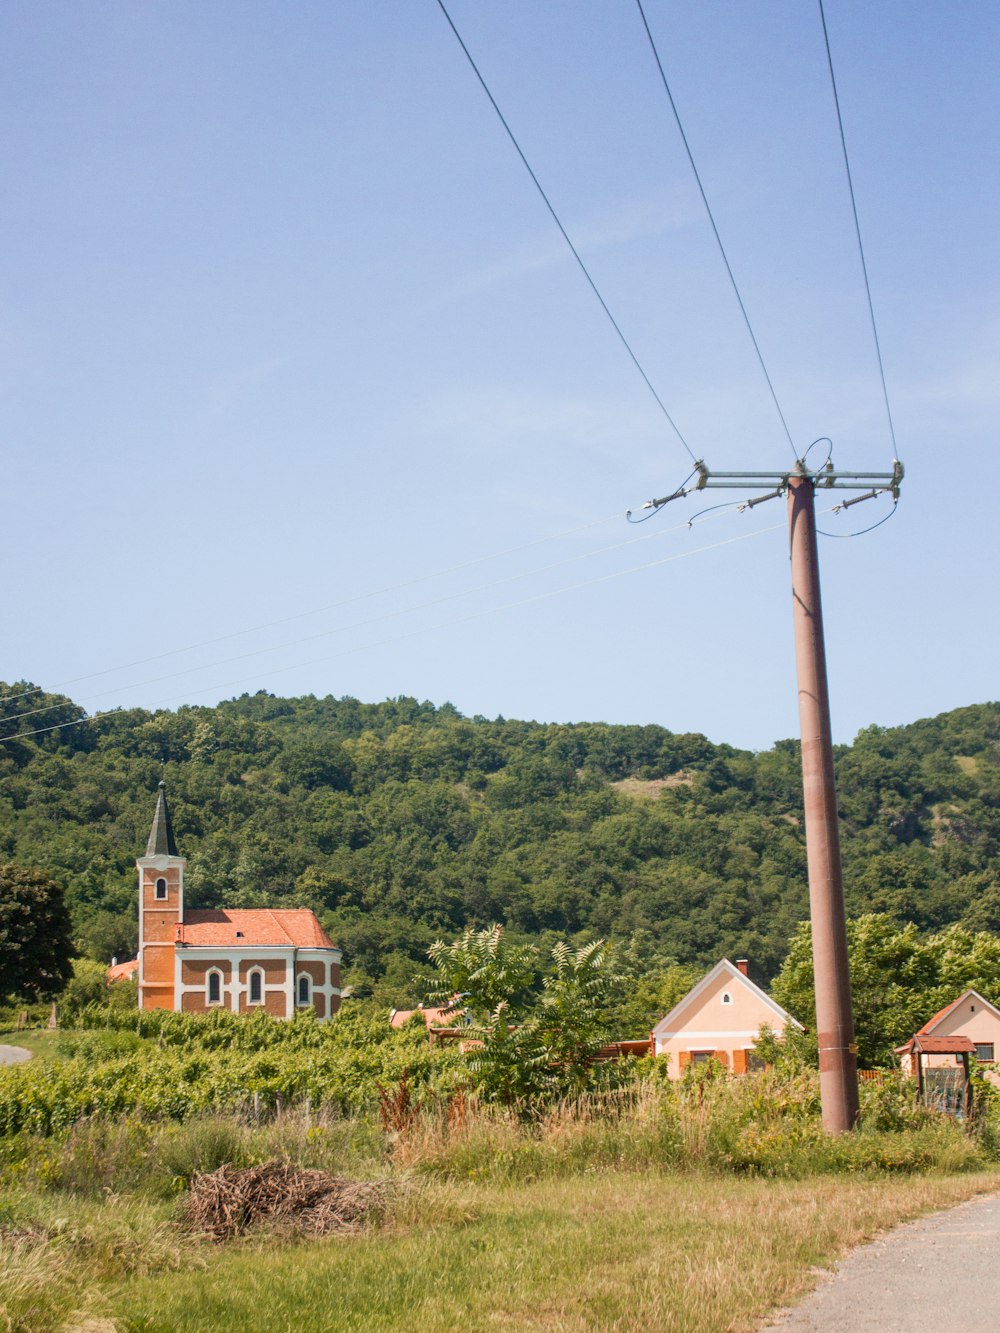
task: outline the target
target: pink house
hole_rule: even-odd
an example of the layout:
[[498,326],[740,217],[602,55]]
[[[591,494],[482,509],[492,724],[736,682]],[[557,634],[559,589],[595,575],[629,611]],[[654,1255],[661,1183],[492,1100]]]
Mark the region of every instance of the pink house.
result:
[[746,959],[741,959],[735,964],[724,958],[652,1029],[653,1054],[669,1056],[668,1075],[678,1079],[690,1065],[715,1060],[735,1074],[743,1074],[754,1067],[754,1044],[761,1027],[765,1025],[780,1036],[790,1026],[802,1032],[802,1025],[748,978]]
[[1000,1050],[1000,1010],[976,991],[971,988],[928,1020],[908,1042],[895,1049],[905,1074],[916,1075],[916,1053],[923,1055],[923,1069],[955,1068],[963,1063],[962,1054],[975,1054],[979,1063],[992,1067]]

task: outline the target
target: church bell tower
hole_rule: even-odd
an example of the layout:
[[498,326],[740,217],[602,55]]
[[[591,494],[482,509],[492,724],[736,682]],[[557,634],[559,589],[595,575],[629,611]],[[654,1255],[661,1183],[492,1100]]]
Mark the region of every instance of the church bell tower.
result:
[[152,825],[144,856],[137,859],[139,890],[139,1008],[144,1009],[175,1009],[175,946],[183,936],[183,876],[186,860],[178,855],[165,794],[165,784],[161,781]]

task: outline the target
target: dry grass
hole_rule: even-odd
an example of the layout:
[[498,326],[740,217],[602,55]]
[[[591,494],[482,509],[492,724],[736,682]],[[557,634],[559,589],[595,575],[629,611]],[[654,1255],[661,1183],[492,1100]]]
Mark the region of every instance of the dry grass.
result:
[[264,1221],[304,1235],[321,1236],[356,1230],[377,1220],[384,1211],[392,1189],[388,1181],[362,1182],[341,1179],[321,1170],[300,1170],[278,1161],[243,1169],[225,1165],[211,1173],[195,1176],[182,1208],[182,1223],[190,1230],[206,1234],[218,1242],[238,1236]]
[[[5,1221],[0,1227],[0,1328],[10,1333],[53,1333],[84,1328],[104,1304],[104,1285],[130,1277],[176,1270],[182,1262],[177,1231],[164,1210],[140,1201],[108,1197],[98,1204],[83,1204],[65,1197],[44,1199],[7,1197],[1,1206]],[[198,1264],[198,1254],[190,1252],[182,1258],[186,1267]]]
[[121,1333],[164,1331],[211,1333],[242,1325],[265,1333],[297,1327],[374,1331],[408,1329],[439,1333],[455,1330],[643,1330],[647,1333],[737,1333],[755,1328],[773,1307],[790,1303],[812,1285],[814,1268],[832,1263],[844,1249],[922,1211],[945,1207],[1000,1184],[998,1176],[864,1180],[837,1178],[779,1182],[690,1175],[657,1175],[608,1172],[506,1188],[426,1183],[405,1198],[392,1228],[379,1233],[290,1246],[220,1250],[206,1273],[185,1275],[183,1282],[158,1278],[127,1283],[115,1301]]

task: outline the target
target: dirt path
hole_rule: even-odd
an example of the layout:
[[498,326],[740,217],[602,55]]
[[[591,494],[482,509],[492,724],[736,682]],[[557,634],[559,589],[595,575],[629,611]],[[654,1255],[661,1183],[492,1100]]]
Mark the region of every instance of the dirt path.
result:
[[25,1062],[31,1058],[31,1052],[24,1048],[16,1046],[4,1045],[0,1045],[0,1065],[11,1065]]
[[1000,1307],[1000,1195],[988,1195],[900,1227],[885,1236],[850,1253],[802,1304],[774,1318],[761,1333],[776,1329],[783,1333],[932,1333],[945,1326],[982,1330],[998,1327]]

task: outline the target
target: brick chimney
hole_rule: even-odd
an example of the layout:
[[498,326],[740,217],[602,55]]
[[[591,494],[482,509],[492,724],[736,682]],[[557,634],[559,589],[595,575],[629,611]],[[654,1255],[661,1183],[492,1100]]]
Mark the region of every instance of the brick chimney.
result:
[[736,959],[736,966],[740,973],[746,977],[748,977],[749,960],[745,958]]

